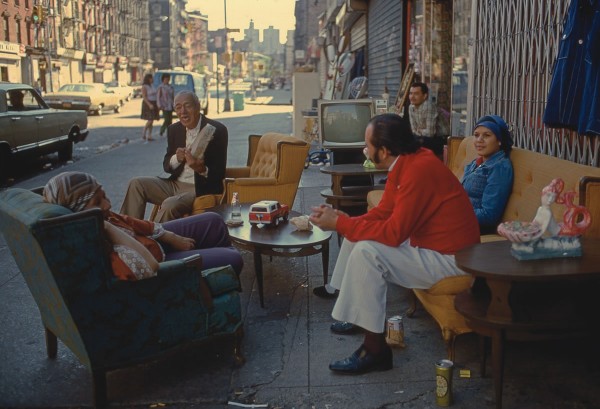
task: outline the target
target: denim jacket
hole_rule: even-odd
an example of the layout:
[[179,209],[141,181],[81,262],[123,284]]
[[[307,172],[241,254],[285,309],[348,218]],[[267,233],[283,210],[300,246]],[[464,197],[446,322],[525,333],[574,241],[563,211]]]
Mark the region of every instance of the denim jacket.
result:
[[483,227],[495,229],[503,214],[507,201],[512,189],[513,179],[513,168],[509,157],[501,150],[493,155],[487,160],[478,166],[475,160],[465,166],[462,184],[467,193],[475,211],[481,230],[485,230]]

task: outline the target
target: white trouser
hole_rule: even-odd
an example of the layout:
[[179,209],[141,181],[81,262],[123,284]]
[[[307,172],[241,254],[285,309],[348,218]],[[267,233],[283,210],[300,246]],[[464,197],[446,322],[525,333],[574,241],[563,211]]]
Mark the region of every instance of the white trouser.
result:
[[371,332],[383,333],[385,325],[387,284],[392,283],[408,288],[426,289],[445,277],[467,274],[455,266],[454,255],[445,255],[433,250],[411,247],[408,240],[396,248],[373,241],[364,241],[354,242],[344,239],[330,283],[335,288],[341,290],[331,315],[335,320],[351,322]]

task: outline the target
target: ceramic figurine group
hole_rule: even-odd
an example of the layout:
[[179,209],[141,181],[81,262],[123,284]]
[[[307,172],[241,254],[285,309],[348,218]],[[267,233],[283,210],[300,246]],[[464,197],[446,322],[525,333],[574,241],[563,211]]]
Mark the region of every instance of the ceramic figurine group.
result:
[[[587,229],[591,222],[590,214],[585,207],[573,203],[576,193],[572,191],[562,193],[564,186],[564,180],[556,178],[542,190],[541,204],[532,222],[511,221],[503,223],[498,226],[498,233],[512,242],[511,253],[516,259],[523,260],[563,257],[579,257],[582,253],[580,235]],[[554,202],[565,206],[562,223],[558,223],[553,217],[551,206]]]

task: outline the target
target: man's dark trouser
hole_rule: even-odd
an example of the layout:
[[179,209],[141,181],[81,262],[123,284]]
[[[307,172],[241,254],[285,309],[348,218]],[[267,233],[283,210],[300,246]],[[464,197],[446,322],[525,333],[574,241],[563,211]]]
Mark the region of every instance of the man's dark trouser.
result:
[[160,129],[160,135],[162,136],[166,130],[168,126],[172,124],[173,111],[169,111],[163,110],[163,115],[164,121]]

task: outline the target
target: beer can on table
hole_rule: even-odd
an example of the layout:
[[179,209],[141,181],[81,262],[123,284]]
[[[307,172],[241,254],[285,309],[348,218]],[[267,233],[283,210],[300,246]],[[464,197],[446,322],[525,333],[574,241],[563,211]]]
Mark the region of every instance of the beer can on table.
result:
[[404,329],[402,317],[400,315],[391,317],[387,321],[386,343],[393,347],[405,347],[404,338]]
[[453,362],[447,359],[442,359],[436,363],[436,403],[440,406],[450,406],[452,403],[452,378]]

